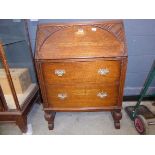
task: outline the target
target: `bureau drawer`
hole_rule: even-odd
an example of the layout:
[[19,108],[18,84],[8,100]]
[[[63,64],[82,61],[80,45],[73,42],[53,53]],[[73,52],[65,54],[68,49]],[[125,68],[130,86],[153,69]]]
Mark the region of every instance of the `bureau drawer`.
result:
[[49,107],[58,108],[73,108],[92,107],[97,107],[114,106],[117,104],[118,92],[118,86],[116,85],[105,85],[107,86],[101,85],[103,86],[99,85],[93,84],[91,85],[76,85],[64,86],[50,85],[46,86],[47,96]]
[[65,83],[84,82],[91,82],[95,83],[108,82],[112,82],[114,83],[119,80],[121,67],[121,62],[119,61],[89,61],[85,62],[70,62],[50,63],[42,63],[42,67],[44,79],[46,83],[51,84],[61,84]]

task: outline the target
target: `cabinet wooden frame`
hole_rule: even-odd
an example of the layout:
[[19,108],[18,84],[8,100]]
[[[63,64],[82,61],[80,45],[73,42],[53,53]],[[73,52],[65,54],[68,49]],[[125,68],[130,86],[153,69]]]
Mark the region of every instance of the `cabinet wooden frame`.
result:
[[[21,107],[18,100],[18,99],[13,82],[11,76],[9,69],[9,65],[8,65],[4,50],[2,43],[0,43],[0,61],[2,62],[2,66],[4,69],[5,70],[7,79],[13,96],[14,102],[16,106],[16,109],[9,109],[5,100],[4,94],[0,86],[0,107],[1,105],[0,112],[0,123],[11,122],[16,123],[20,129],[22,133],[26,133],[27,131],[27,116],[31,109],[34,103],[38,102],[39,104],[41,99],[40,96],[39,88],[37,85],[35,88],[31,93],[25,100],[22,105]],[[32,53],[31,49],[30,45],[29,43],[30,53],[31,51]],[[25,20],[25,24],[28,24],[26,22]],[[28,39],[29,41],[29,37],[28,35]],[[33,57],[32,57],[32,61],[33,61]],[[32,56],[32,54],[31,52],[31,56]],[[24,25],[26,26],[28,25]],[[34,65],[34,62],[33,63]]]

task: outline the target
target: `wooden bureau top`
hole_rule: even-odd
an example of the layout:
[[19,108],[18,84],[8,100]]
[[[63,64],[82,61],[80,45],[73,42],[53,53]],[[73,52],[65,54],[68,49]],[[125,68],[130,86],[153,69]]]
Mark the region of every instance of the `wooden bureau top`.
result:
[[53,24],[44,24],[38,25],[37,33],[35,58],[38,59],[61,59],[82,58],[86,58],[109,57],[120,57],[127,56],[126,44],[125,39],[125,35],[124,28],[122,20],[114,20],[110,21],[106,21],[98,23],[92,22],[83,23]]

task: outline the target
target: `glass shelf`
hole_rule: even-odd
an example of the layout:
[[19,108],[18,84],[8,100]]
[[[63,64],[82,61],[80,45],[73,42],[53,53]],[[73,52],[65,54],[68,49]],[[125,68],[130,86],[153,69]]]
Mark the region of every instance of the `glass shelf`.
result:
[[1,42],[3,46],[7,46],[8,45],[17,43],[25,41],[23,38],[21,38],[14,36],[15,37],[10,37],[10,35],[8,35],[0,34],[0,42]]

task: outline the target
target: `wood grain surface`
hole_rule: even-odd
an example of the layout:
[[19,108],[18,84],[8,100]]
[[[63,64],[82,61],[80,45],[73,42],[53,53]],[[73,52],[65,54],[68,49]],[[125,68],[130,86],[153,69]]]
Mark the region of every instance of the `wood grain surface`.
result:
[[[65,86],[61,85],[61,87],[58,85],[48,85],[46,86],[48,102],[49,103],[49,107],[58,108],[58,107],[67,109],[68,108],[92,107],[97,107],[112,106],[117,105],[118,91],[118,89],[117,85],[107,85],[103,83],[102,85],[90,84],[91,85],[86,84],[76,85],[69,85]],[[106,93],[107,95],[107,96],[102,98],[97,95],[100,93]],[[64,94],[67,96],[63,99],[62,99],[57,95],[59,94]]]
[[120,22],[108,23],[91,24],[77,24],[51,25],[39,26],[38,29],[37,33],[36,50],[36,59],[56,59],[77,58],[82,58],[103,57],[109,57],[126,56],[126,46],[125,42],[123,24],[121,20]]
[[[70,62],[52,63],[42,63],[42,67],[44,79],[45,79],[46,83],[51,84],[62,84],[66,83],[83,82],[89,82],[98,83],[107,82],[114,83],[119,80],[120,76],[121,65],[121,61],[107,61],[95,60],[91,62]],[[61,76],[57,76],[59,75],[55,74],[55,70],[64,70],[65,72],[65,74]],[[107,74],[103,75],[97,72],[101,69],[107,69],[109,71]]]

